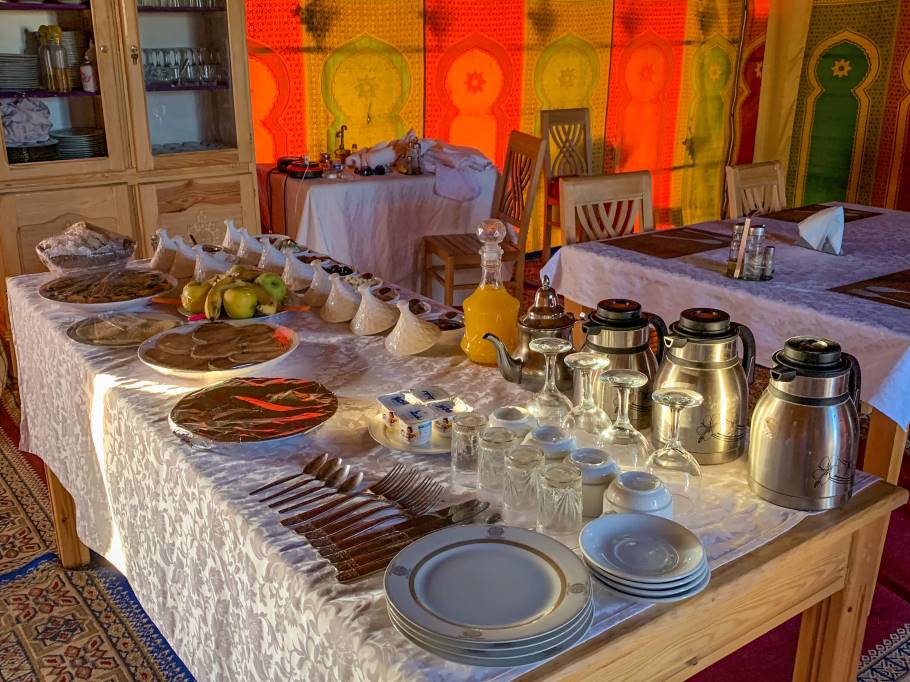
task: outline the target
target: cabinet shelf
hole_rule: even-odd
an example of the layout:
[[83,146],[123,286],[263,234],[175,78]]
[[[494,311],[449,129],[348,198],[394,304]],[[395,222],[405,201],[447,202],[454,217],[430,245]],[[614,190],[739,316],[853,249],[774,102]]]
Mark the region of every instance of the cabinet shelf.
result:
[[222,7],[138,7],[138,13],[172,14],[177,13],[202,13],[223,12],[226,10]]
[[21,10],[45,11],[81,11],[90,9],[89,3],[71,4],[48,2],[35,3],[15,2],[6,3],[0,4],[0,11],[7,10]]
[[146,84],[146,92],[177,92],[200,91],[219,91],[228,90],[230,87],[228,83],[206,84],[196,84],[174,85],[163,83]]
[[56,98],[79,97],[95,97],[100,96],[101,92],[87,92],[83,90],[72,90],[68,92],[58,92],[43,90],[16,90],[12,91],[4,90],[0,90],[0,99],[11,98],[22,96],[37,98]]

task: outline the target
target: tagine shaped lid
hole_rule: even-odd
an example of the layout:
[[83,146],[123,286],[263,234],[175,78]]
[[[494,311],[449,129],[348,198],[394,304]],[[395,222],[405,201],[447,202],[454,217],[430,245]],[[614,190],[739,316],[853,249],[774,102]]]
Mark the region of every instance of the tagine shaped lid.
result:
[[571,313],[567,313],[564,308],[559,302],[556,292],[551,286],[549,277],[544,276],[542,286],[536,291],[533,303],[520,320],[521,325],[533,329],[559,329],[574,324],[574,317]]

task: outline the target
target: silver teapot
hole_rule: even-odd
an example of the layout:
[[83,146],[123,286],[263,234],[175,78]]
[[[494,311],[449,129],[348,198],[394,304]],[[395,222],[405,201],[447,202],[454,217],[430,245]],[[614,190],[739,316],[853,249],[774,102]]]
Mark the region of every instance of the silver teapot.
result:
[[[717,464],[730,461],[745,453],[748,412],[748,384],[752,382],[755,364],[755,340],[747,326],[731,322],[727,312],[709,308],[691,308],[683,311],[679,320],[672,324],[664,341],[667,349],[653,389],[674,387],[698,391],[704,399],[700,406],[684,410],[680,414],[679,434],[683,447],[692,454],[700,464]],[[656,404],[652,412],[652,442],[666,442],[669,433],[670,408]],[[737,343],[741,340],[743,348],[742,359],[737,356]]]
[[803,336],[789,339],[783,349],[774,354],[769,386],[758,401],[752,416],[749,449],[749,487],[759,496],[775,504],[796,509],[813,511],[830,509],[844,505],[851,498],[859,444],[858,415],[861,377],[858,363],[854,357],[841,351],[839,343],[821,338]]
[[[529,344],[534,338],[553,337],[561,337],[571,342],[575,318],[560,305],[555,290],[551,287],[549,278],[544,276],[542,286],[537,290],[533,304],[520,319],[518,325],[518,339],[513,357],[503,342],[495,334],[488,333],[483,337],[496,347],[498,368],[505,379],[531,391],[537,391],[542,388],[545,376],[545,360],[542,354],[531,351]],[[570,351],[558,356],[556,382],[559,389],[565,392],[571,391],[573,384],[572,371],[564,364],[564,358]]]
[[[664,352],[664,338],[668,332],[664,320],[655,314],[642,312],[639,302],[626,299],[607,299],[599,302],[595,311],[583,321],[582,328],[586,334],[584,349],[604,354],[610,358],[609,369],[632,369],[642,372],[648,379],[647,384],[630,392],[629,417],[634,426],[641,431],[651,427],[651,395],[653,383]],[[612,419],[616,418],[618,398],[617,392],[613,387],[598,381],[595,385],[595,401]],[[651,327],[655,329],[658,338],[657,355],[652,351],[649,341]],[[575,403],[580,398],[577,385]]]

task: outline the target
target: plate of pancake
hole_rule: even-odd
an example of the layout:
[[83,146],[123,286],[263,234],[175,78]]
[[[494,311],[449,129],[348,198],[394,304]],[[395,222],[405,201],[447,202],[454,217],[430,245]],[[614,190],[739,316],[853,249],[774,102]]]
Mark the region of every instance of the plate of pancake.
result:
[[159,271],[126,268],[117,270],[79,272],[58,277],[42,285],[37,292],[44,299],[80,312],[103,312],[132,309],[149,303],[152,299],[169,291],[177,286],[177,280],[170,275]]
[[216,381],[257,372],[279,361],[299,346],[299,337],[295,331],[286,327],[252,320],[243,320],[190,323],[158,334],[148,339],[139,346],[138,357],[146,365],[163,374],[191,380]]

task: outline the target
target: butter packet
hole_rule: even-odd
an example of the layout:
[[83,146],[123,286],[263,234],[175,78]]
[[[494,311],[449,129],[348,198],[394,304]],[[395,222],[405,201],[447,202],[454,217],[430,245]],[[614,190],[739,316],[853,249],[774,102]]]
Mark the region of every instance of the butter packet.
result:
[[428,443],[431,437],[434,419],[438,417],[439,413],[434,407],[426,405],[410,405],[397,409],[394,413],[397,420],[399,438],[410,445],[422,445]]
[[417,402],[405,392],[398,392],[378,396],[377,401],[379,403],[382,420],[385,426],[390,427],[396,424],[398,420],[395,411],[402,408],[417,404]]
[[408,389],[407,393],[414,398],[416,402],[425,404],[436,401],[448,399],[452,396],[449,392],[442,388],[434,386],[428,387],[420,387]]
[[470,406],[458,397],[451,399],[441,400],[430,403],[426,406],[434,408],[438,416],[432,422],[433,429],[437,436],[444,438],[451,438],[454,418],[457,413],[472,411]]

